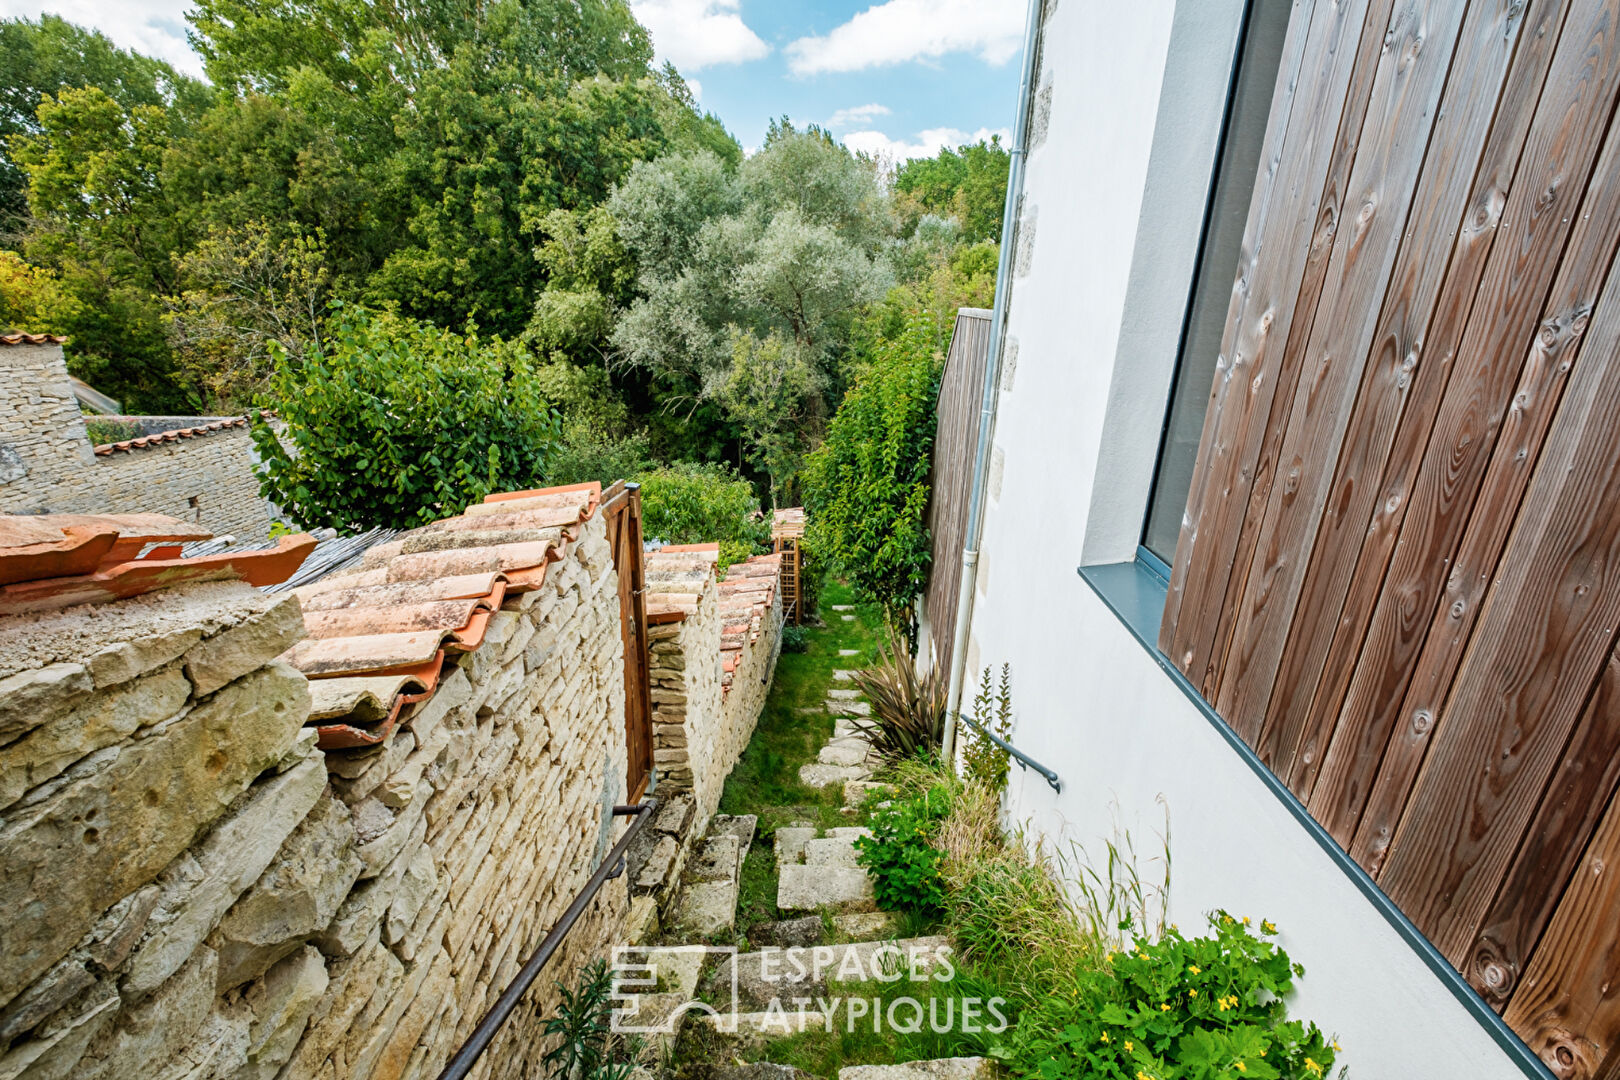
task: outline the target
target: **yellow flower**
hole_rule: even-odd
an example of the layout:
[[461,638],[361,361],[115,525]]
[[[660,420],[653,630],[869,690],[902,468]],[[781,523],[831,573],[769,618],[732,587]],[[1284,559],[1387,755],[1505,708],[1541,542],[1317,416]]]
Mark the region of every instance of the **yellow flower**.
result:
[[1268,921],[1262,921],[1262,929],[1265,934],[1275,934],[1277,931],[1276,925]]
[[1236,1069],[1240,1072],[1246,1072],[1246,1064],[1240,1060],[1234,1063]]
[[1244,916],[1242,920],[1243,925],[1246,926],[1250,925],[1251,921],[1250,917]]
[[1125,1052],[1130,1053],[1134,1051],[1134,1045],[1132,1041],[1127,1040],[1124,1044],[1124,1048]]
[[1227,1011],[1229,1007],[1225,998],[1216,999],[1219,1011]]
[[1304,1061],[1304,1067],[1310,1072],[1317,1075],[1321,1075],[1323,1070],[1321,1066],[1308,1057]]
[[1223,915],[1223,924],[1229,925],[1233,923],[1233,919],[1228,915]]
[[1169,1011],[1171,1007],[1168,1003],[1165,1003],[1160,1005],[1161,1011]]
[[1106,1031],[1101,1034],[1100,1041],[1105,1044],[1111,1041],[1109,1034]]
[[1196,965],[1190,965],[1188,969],[1190,973],[1195,975],[1201,973],[1201,968]]
[[1336,1040],[1331,1043],[1331,1049],[1336,1053],[1341,1052],[1341,1047]]
[[1198,995],[1198,991],[1195,989],[1191,989],[1189,992],[1189,998],[1196,998]]

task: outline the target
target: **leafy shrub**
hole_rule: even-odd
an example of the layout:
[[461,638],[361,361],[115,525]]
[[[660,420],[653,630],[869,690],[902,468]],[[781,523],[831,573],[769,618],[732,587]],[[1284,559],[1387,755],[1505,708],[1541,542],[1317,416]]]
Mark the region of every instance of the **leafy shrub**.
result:
[[934,322],[925,316],[913,316],[897,338],[877,344],[871,363],[862,371],[831,422],[825,442],[809,457],[805,472],[807,526],[812,547],[841,566],[859,592],[882,604],[891,623],[912,632],[911,605],[926,587],[931,559],[930,535],[924,521],[930,490],[929,477],[936,424],[935,410],[942,359],[936,347]]
[[1277,928],[1263,921],[1259,937],[1251,933],[1249,921],[1220,912],[1210,918],[1213,934],[1188,940],[1172,927],[1156,942],[1138,936],[1133,949],[1112,956],[1104,968],[1080,978],[1074,996],[1047,995],[1019,1022],[1013,1042],[997,1052],[1016,1072],[1056,1080],[1102,1077],[1172,1080],[1320,1080],[1333,1064],[1336,1046],[1326,1041],[1315,1024],[1288,1020],[1282,999],[1303,970],[1270,940]]
[[720,542],[721,567],[764,550],[770,536],[769,524],[760,516],[757,496],[752,485],[722,464],[677,463],[649,471],[637,477],[642,486],[643,535],[650,539],[660,539],[672,544]]
[[1011,761],[1011,755],[985,735],[987,731],[1010,743],[1011,737],[1010,664],[1004,664],[999,687],[992,691],[990,667],[982,671],[980,687],[973,704],[972,717],[976,724],[962,724],[964,772],[968,778],[982,784],[992,791],[999,792],[1006,785]]
[[562,485],[598,481],[605,485],[640,474],[655,466],[652,457],[649,438],[644,432],[616,439],[579,425],[565,425],[563,440],[547,463],[547,484]]
[[783,627],[781,638],[781,652],[786,653],[803,653],[807,651],[808,642],[805,628],[801,625],[788,624]]
[[268,393],[286,429],[279,436],[264,422],[255,423],[253,436],[261,461],[261,492],[306,528],[328,526],[350,533],[378,526],[409,528],[458,513],[491,492],[532,487],[540,481],[559,434],[558,417],[541,396],[524,353],[499,339],[483,340],[399,317],[377,315],[360,308],[339,307],[335,311],[326,348],[293,357],[271,344],[278,357]]
[[610,1023],[613,1001],[612,977],[604,960],[595,960],[582,971],[576,988],[571,989],[559,983],[560,1000],[556,1015],[547,1018],[542,1025],[545,1036],[560,1040],[543,1058],[553,1080],[626,1080],[635,1069],[635,1047],[627,1045],[612,1033]]
[[874,666],[855,672],[853,679],[855,686],[871,703],[871,717],[855,722],[878,754],[892,761],[932,754],[940,748],[946,713],[948,688],[939,668],[935,667],[926,675],[921,675],[905,642],[892,632],[888,644]]
[[877,809],[871,820],[872,835],[857,837],[854,843],[858,862],[869,871],[877,901],[883,908],[914,910],[928,914],[943,909],[946,897],[940,866],[946,855],[933,843],[941,822],[950,813],[951,793],[948,785],[938,785],[909,797],[894,799],[889,806]]

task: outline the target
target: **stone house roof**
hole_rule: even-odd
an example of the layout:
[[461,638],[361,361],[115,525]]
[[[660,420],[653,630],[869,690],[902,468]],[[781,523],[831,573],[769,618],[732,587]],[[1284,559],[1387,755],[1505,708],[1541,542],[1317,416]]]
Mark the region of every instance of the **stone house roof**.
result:
[[173,429],[118,442],[94,446],[94,453],[98,456],[106,456],[119,452],[130,452],[167,443],[213,434],[224,430],[249,427],[249,419],[245,415],[211,422],[203,425]]

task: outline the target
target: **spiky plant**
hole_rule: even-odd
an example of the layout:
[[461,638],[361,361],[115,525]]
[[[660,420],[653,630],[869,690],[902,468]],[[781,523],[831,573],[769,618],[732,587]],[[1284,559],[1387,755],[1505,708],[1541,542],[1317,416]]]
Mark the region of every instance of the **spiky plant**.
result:
[[936,753],[940,749],[947,708],[947,687],[937,668],[924,675],[920,674],[906,641],[892,630],[875,666],[854,673],[853,681],[871,704],[871,716],[855,724],[880,756],[892,761]]

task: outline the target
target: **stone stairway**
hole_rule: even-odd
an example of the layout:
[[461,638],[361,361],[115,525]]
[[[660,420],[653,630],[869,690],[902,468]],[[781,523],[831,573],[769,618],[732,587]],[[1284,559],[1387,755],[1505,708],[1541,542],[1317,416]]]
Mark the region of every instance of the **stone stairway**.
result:
[[[800,767],[800,781],[806,785],[819,788],[831,785],[867,781],[879,763],[863,730],[863,721],[871,715],[870,705],[860,699],[860,692],[851,685],[829,688],[824,705],[814,711],[824,711],[836,718],[833,736],[819,751],[817,761]],[[845,684],[852,683],[855,671],[839,669],[833,672],[834,681]]]

